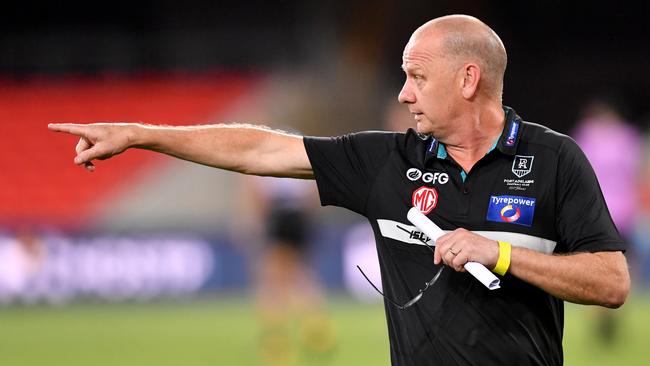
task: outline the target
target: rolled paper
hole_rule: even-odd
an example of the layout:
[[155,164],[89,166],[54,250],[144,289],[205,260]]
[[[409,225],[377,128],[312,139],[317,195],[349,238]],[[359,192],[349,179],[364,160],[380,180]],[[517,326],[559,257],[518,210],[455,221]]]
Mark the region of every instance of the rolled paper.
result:
[[[407,214],[407,219],[420,230],[435,242],[440,237],[446,233],[432,221],[419,211],[416,207],[412,207]],[[494,290],[500,288],[500,280],[493,273],[480,263],[476,262],[467,262],[464,266],[465,270],[472,275],[490,290]]]

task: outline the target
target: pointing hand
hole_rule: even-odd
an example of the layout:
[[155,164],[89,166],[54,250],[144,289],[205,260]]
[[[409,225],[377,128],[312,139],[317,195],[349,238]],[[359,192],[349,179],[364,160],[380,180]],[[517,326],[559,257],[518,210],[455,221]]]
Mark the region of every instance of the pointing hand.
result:
[[47,128],[53,131],[69,133],[81,137],[75,148],[77,154],[74,160],[74,164],[82,165],[89,171],[94,171],[95,167],[92,161],[96,159],[102,160],[107,159],[124,151],[130,147],[131,140],[130,136],[132,124],[120,123],[107,123],[85,124],[63,123],[50,123]]

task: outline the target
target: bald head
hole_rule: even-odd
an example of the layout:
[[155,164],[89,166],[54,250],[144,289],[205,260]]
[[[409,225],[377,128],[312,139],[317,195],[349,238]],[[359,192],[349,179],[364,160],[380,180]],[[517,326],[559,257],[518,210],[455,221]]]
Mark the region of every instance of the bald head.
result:
[[490,27],[476,18],[464,15],[450,15],[431,20],[423,25],[414,32],[409,43],[420,42],[436,42],[439,46],[439,51],[443,56],[461,64],[467,62],[474,62],[478,64],[481,70],[482,87],[486,92],[497,95],[500,99],[503,88],[503,79],[507,62],[506,50],[500,38]]

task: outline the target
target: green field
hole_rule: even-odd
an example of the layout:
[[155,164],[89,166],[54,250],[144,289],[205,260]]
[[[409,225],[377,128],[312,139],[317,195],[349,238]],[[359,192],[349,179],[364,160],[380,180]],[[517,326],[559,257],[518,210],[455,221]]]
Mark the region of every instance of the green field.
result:
[[[80,304],[62,307],[22,307],[0,308],[0,366],[60,365],[109,366],[222,365],[259,365],[256,349],[259,332],[251,304],[243,299],[231,298],[227,300],[209,300],[156,304],[126,304],[114,305]],[[566,306],[565,355],[566,365],[647,365],[650,351],[647,341],[650,337],[650,296],[635,294],[617,314],[621,321],[621,332],[616,344],[606,346],[597,339],[594,333],[594,308],[571,305]],[[303,354],[299,365],[389,365],[388,349],[383,309],[380,305],[365,305],[341,298],[331,300],[330,306],[338,337],[338,344],[334,352],[326,359],[319,359]]]

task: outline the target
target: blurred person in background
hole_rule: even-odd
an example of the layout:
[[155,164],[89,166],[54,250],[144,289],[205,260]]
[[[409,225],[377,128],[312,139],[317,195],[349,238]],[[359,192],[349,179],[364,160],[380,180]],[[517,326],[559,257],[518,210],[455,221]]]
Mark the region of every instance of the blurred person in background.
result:
[[[616,98],[603,96],[592,100],[583,110],[581,119],[578,123],[573,134],[574,138],[589,160],[596,174],[611,216],[620,234],[627,240],[631,240],[637,218],[639,197],[639,184],[641,176],[642,143],[640,133],[630,123],[626,122],[619,110],[620,103],[615,102]],[[610,344],[615,340],[618,326],[617,313],[611,310],[599,308],[597,313],[598,329],[598,334],[605,343]],[[635,254],[628,252],[626,256],[635,268]],[[631,245],[629,249],[635,248]]]
[[33,230],[26,226],[22,226],[16,232],[15,236],[0,237],[0,303],[5,303],[14,301],[19,299],[23,296],[30,281],[38,275],[46,258],[46,250],[42,243]]
[[[642,166],[640,170],[639,198],[638,203],[638,213],[635,228],[633,233],[634,255],[633,262],[635,266],[633,273],[640,280],[645,284],[650,280],[650,131],[645,131],[645,135],[643,140],[644,144],[641,155]],[[642,126],[650,126],[650,115],[643,120],[647,122]]]
[[[502,104],[503,79],[506,63],[505,47],[494,31],[476,18],[456,15],[434,19],[415,30],[404,50],[402,66],[407,77],[399,98],[415,117],[416,129],[405,132],[363,132],[328,138],[302,137],[251,125],[168,127],[134,124],[50,124],[49,129],[80,135],[75,163],[93,172],[95,159],[107,159],[132,147],[144,148],[210,166],[248,174],[317,180],[322,205],[342,206],[367,217],[375,232],[386,299],[394,298],[401,302],[420,300],[412,309],[393,305],[396,300],[385,301],[392,365],[458,364],[562,365],[563,361],[562,338],[565,301],[619,308],[626,300],[630,286],[629,273],[623,252],[626,245],[615,229],[589,163],[573,140],[539,125],[524,122],[512,109]],[[449,232],[436,241],[434,258],[423,235],[405,222],[407,212],[414,205]],[[465,263],[474,260],[504,277],[499,291],[488,291],[464,271]],[[419,297],[420,284],[446,268],[430,292]],[[433,183],[434,170],[447,178]],[[429,184],[422,180],[422,169],[428,172]],[[390,233],[379,227],[381,222],[389,224]],[[412,194],[425,189],[430,195],[420,196]]]
[[[635,256],[634,260],[637,267],[636,273],[640,279],[646,283],[650,280],[650,131],[646,131],[644,141],[643,166],[642,170],[641,184],[639,192],[639,212],[635,233],[634,231]],[[650,117],[645,120],[649,122],[644,126],[650,126]]]
[[249,242],[261,242],[256,250],[251,250],[257,309],[261,330],[258,352],[264,365],[295,365],[302,356],[314,359],[321,359],[329,354],[335,346],[335,333],[325,308],[325,294],[319,279],[310,267],[307,258],[312,227],[310,211],[316,202],[314,182],[293,179],[246,176],[243,181],[239,206],[245,209],[247,215],[238,225]]

